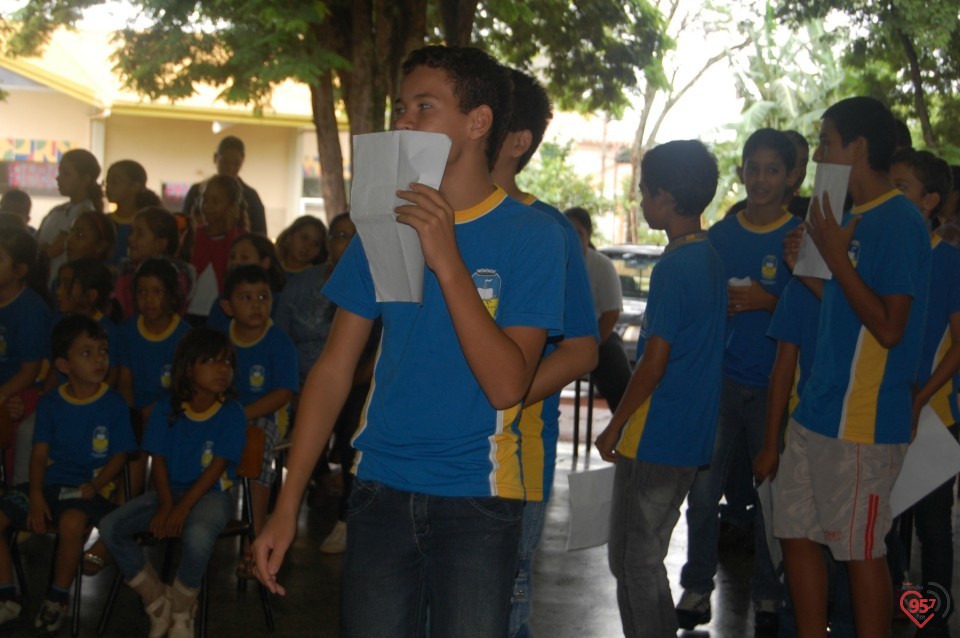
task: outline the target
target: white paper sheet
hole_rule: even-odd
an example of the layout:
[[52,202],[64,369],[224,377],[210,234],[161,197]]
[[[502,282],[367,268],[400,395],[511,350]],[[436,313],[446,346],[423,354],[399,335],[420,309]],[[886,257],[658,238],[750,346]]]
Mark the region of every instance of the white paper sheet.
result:
[[773,512],[775,496],[777,487],[775,479],[768,478],[757,487],[758,500],[761,510],[763,520],[765,536],[771,562],[775,570],[779,571],[779,565],[782,559],[781,547],[779,541],[774,537],[773,530]]
[[219,298],[218,286],[215,272],[212,264],[209,264],[205,270],[197,277],[190,302],[187,309],[187,314],[203,316],[207,316],[215,300]]
[[395,222],[395,208],[408,202],[396,196],[396,191],[409,189],[411,183],[420,183],[439,189],[451,144],[450,138],[442,134],[413,131],[393,131],[388,132],[358,135],[353,138],[353,181],[351,193],[351,217],[360,235],[369,262],[378,302],[422,302],[424,261],[418,235],[412,227]]
[[613,492],[615,467],[611,465],[600,469],[570,473],[568,477],[570,506],[570,524],[566,547],[567,551],[602,545],[608,541]]
[[891,507],[893,516],[897,516],[929,493],[960,472],[960,445],[953,438],[930,405],[924,407],[920,414],[917,435],[909,447],[902,467],[891,493]]
[[[840,223],[846,198],[851,167],[846,165],[818,163],[815,177],[814,190],[806,217],[809,222],[812,212],[813,201],[819,201],[823,211],[822,195],[827,192],[835,219]],[[809,276],[825,279],[832,279],[832,274],[826,265],[815,244],[808,236],[804,234],[797,261],[793,274],[799,276]]]

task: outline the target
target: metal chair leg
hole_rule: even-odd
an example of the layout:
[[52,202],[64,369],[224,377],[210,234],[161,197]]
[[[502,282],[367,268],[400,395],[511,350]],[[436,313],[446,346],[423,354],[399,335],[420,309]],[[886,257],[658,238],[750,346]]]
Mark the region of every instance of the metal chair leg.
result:
[[122,574],[118,571],[114,578],[105,606],[101,614],[97,629],[97,635],[102,636],[105,632],[107,623],[111,614],[114,603],[119,591],[122,580]]
[[71,636],[75,638],[79,635],[80,623],[80,612],[83,570],[83,550],[81,547],[81,559],[77,567],[74,580],[74,592],[72,604],[72,613],[73,615],[71,629]]

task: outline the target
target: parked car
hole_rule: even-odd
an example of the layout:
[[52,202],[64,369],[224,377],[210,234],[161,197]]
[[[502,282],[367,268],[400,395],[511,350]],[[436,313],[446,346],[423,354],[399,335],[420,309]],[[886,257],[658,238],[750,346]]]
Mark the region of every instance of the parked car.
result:
[[654,245],[618,244],[597,249],[613,262],[620,279],[623,301],[623,309],[615,328],[623,340],[630,363],[635,363],[637,344],[639,339],[642,319],[646,306],[650,283],[650,278],[653,268],[662,255],[664,247]]

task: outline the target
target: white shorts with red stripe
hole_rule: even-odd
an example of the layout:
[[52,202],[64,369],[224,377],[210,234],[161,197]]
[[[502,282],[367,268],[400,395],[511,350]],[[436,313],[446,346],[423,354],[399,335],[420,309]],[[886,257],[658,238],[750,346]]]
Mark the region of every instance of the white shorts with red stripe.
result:
[[907,449],[907,444],[862,444],[823,436],[808,429],[791,419],[777,477],[777,491],[774,507],[774,535],[779,538],[805,538],[827,545],[836,560],[868,560],[884,556],[886,552],[884,538],[891,526],[890,494]]

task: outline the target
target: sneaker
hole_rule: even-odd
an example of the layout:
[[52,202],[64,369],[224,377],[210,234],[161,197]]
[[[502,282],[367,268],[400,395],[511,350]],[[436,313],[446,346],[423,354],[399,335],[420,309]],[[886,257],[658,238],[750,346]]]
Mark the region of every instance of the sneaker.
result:
[[779,632],[779,622],[778,605],[776,601],[768,600],[754,601],[754,627],[756,636],[777,636]]
[[337,554],[342,553],[346,550],[347,532],[347,527],[345,521],[338,521],[332,530],[323,541],[319,548],[319,552],[327,554]]
[[150,625],[149,638],[161,638],[166,635],[171,623],[171,600],[168,593],[166,592],[144,608],[150,620]]
[[183,612],[176,612],[171,614],[171,624],[167,638],[194,638],[195,633],[194,626],[194,618],[196,610],[196,605],[193,605],[190,610]]
[[19,619],[22,607],[21,604],[14,600],[7,600],[0,603],[0,625],[2,625]]
[[681,628],[687,630],[693,630],[696,626],[709,623],[711,619],[711,615],[710,592],[702,593],[695,592],[691,590],[684,590],[679,602],[677,603],[676,608],[678,623]]
[[34,627],[40,632],[48,636],[53,636],[58,632],[64,621],[67,615],[67,605],[53,602],[45,599],[35,620]]

